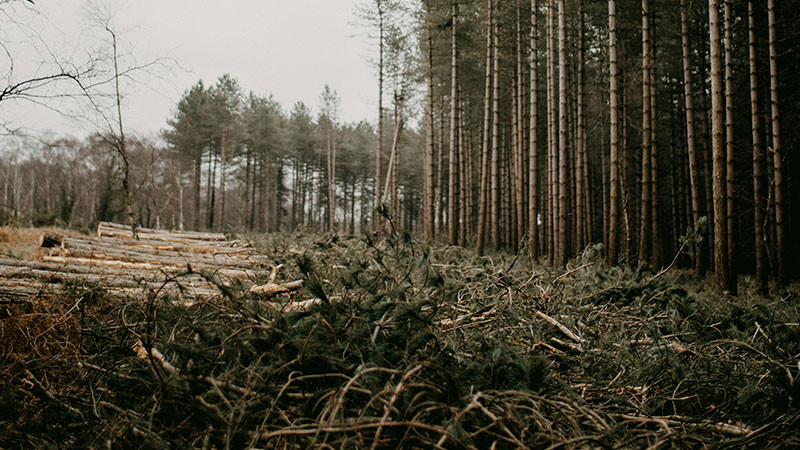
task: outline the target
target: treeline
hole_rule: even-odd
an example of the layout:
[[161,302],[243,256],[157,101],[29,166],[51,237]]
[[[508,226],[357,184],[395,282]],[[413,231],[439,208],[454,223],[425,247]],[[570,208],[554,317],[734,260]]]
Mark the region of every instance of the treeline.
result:
[[[800,136],[794,124],[800,113],[797,87],[800,59],[796,26],[800,2],[764,0],[743,2],[616,0],[604,2],[552,0],[466,1],[423,0],[416,27],[426,88],[425,229],[428,238],[445,238],[452,244],[515,250],[526,246],[530,256],[561,266],[593,243],[603,243],[608,262],[666,267],[682,252],[675,264],[694,267],[698,273],[714,272],[719,288],[735,293],[737,273],[755,273],[758,287],[765,288],[769,277],[783,287],[789,267],[800,267],[795,251],[798,241],[789,230],[798,210],[791,205],[798,196],[793,148]],[[396,5],[389,0],[372,0],[373,7]]]
[[[713,273],[719,289],[736,292],[738,274],[753,274],[760,290],[771,280],[780,288],[800,267],[797,233],[791,231],[799,213],[796,152],[800,131],[792,126],[800,117],[800,33],[794,25],[800,17],[800,0],[735,2],[688,0],[668,3],[643,0],[574,1],[556,0],[422,0],[412,3],[395,0],[367,0],[357,14],[376,44],[378,106],[375,123],[340,124],[338,95],[326,86],[317,112],[298,102],[288,113],[272,98],[244,92],[233,77],[224,76],[208,87],[200,81],[184,93],[159,140],[140,140],[131,146],[136,216],[142,225],[227,231],[290,231],[299,229],[353,233],[397,227],[455,245],[527,252],[533,258],[561,266],[588,247],[600,242],[610,264],[691,267],[699,274]],[[42,148],[42,152],[63,151],[76,161],[74,167],[29,151],[8,150],[2,166],[5,220],[58,220],[70,224],[121,218],[115,159],[101,151],[103,138],[63,141]]]
[[[181,160],[187,187],[184,225],[194,229],[253,231],[293,231],[300,228],[312,231],[362,232],[375,221],[374,205],[375,131],[373,126],[363,121],[357,124],[341,124],[338,117],[339,99],[335,91],[326,86],[320,96],[320,108],[316,114],[303,103],[296,103],[288,115],[272,97],[243,93],[234,78],[226,75],[207,88],[201,81],[187,91],[179,102],[164,134],[169,149]],[[418,165],[402,165],[395,168],[391,185],[394,192],[401,193],[404,203],[403,213],[397,216],[411,230],[422,212],[413,206],[420,198]],[[399,152],[410,155],[420,151],[419,137],[410,129],[393,141]]]
[[[326,86],[320,98],[321,108],[317,113],[298,101],[288,113],[273,98],[244,92],[235,79],[226,74],[209,87],[200,82],[185,92],[161,135],[155,138],[135,137],[128,142],[133,210],[138,226],[221,231],[332,231],[354,233],[369,229],[375,219],[374,182],[376,137],[374,127],[366,122],[351,124],[338,122],[338,94]],[[121,160],[101,135],[81,140],[73,138],[7,139],[0,153],[1,223],[55,225],[88,228],[98,221],[127,221],[121,177]],[[396,165],[390,187],[403,197],[397,225],[413,230],[422,211],[415,207],[421,196],[420,164]],[[397,138],[398,153],[411,156],[422,151],[419,136],[411,129]]]

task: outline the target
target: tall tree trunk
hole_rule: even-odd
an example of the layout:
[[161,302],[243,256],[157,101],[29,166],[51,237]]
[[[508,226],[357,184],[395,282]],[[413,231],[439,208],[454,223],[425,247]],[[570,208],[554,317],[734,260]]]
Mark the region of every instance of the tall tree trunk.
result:
[[585,186],[588,181],[585,177],[586,139],[585,115],[584,72],[584,19],[583,0],[578,1],[578,29],[577,70],[577,75],[576,136],[575,144],[576,150],[576,176],[575,180],[576,190],[576,237],[578,250],[584,249],[588,243],[587,210]]
[[426,141],[425,164],[425,187],[424,218],[425,236],[428,241],[432,241],[434,237],[434,161],[434,117],[433,104],[434,100],[433,83],[433,46],[430,4],[426,2],[427,47],[428,51],[427,60],[428,60],[426,116]]
[[480,185],[478,211],[477,242],[476,249],[478,254],[482,255],[484,251],[485,245],[489,189],[490,130],[492,93],[491,89],[492,75],[492,50],[493,28],[493,12],[494,6],[492,0],[488,0],[487,11],[487,36],[485,86],[484,99],[484,116],[481,154]]
[[212,150],[210,148],[210,158],[211,160],[209,166],[210,169],[209,174],[209,184],[208,207],[207,206],[208,214],[208,222],[207,226],[209,230],[214,230],[216,197],[216,181],[217,159]]
[[517,18],[516,26],[517,28],[516,40],[517,62],[517,78],[516,113],[517,119],[516,123],[517,133],[516,148],[517,146],[515,179],[516,181],[516,205],[515,209],[517,218],[516,225],[516,233],[515,247],[525,234],[525,223],[526,215],[524,207],[525,206],[524,187],[524,159],[523,159],[525,143],[524,138],[524,88],[522,28],[522,21],[520,0],[517,0],[516,8]]
[[609,196],[609,210],[610,208],[608,231],[608,262],[613,265],[618,262],[618,251],[619,235],[618,230],[620,226],[619,214],[620,210],[619,203],[620,178],[619,173],[619,91],[618,80],[617,47],[616,5],[615,0],[609,0],[609,44],[610,74],[610,119]]
[[567,85],[566,36],[565,0],[559,0],[558,26],[559,38],[559,124],[559,172],[558,177],[559,209],[557,253],[555,263],[557,267],[565,266],[567,261],[568,235],[567,231],[568,181],[567,120]]
[[657,91],[658,93],[656,58],[657,53],[656,36],[656,16],[654,12],[649,14],[651,22],[650,33],[651,50],[649,60],[650,71],[649,75],[650,85],[650,116],[651,124],[650,128],[651,134],[650,159],[651,167],[651,217],[652,255],[651,263],[653,267],[658,268],[663,264],[663,247],[661,228],[659,186],[660,174],[658,168],[657,133]]
[[726,132],[725,136],[726,148],[726,171],[727,187],[726,191],[727,213],[727,251],[728,265],[732,277],[736,277],[736,268],[734,262],[734,221],[735,217],[734,198],[734,164],[735,160],[734,153],[734,114],[732,68],[731,4],[730,0],[724,0],[724,56],[725,74],[724,78],[725,92],[725,106],[726,110],[725,121]]
[[444,151],[444,102],[443,98],[440,102],[439,127],[438,141],[436,162],[437,168],[435,195],[435,214],[436,218],[435,227],[435,235],[438,236],[443,233],[444,219],[443,196],[443,177],[444,165],[443,161]]
[[246,162],[245,169],[245,182],[244,184],[245,192],[244,219],[243,217],[244,225],[246,230],[249,223],[250,200],[251,178],[252,160],[251,155],[251,151],[248,146],[245,155]]
[[[715,245],[714,230],[714,215],[712,171],[713,167],[712,151],[710,141],[709,111],[711,110],[707,93],[708,89],[707,83],[706,68],[710,65],[707,59],[708,52],[703,51],[700,77],[701,111],[702,138],[703,166],[703,177],[705,193],[705,201],[706,205],[705,209],[708,227],[708,243],[707,249],[708,266],[712,271],[715,265],[714,258]],[[703,37],[701,48],[707,48],[707,39],[709,32],[701,33]]]
[[518,181],[517,177],[518,173],[519,139],[518,103],[519,97],[516,70],[515,66],[513,75],[512,73],[511,100],[511,136],[510,149],[508,163],[509,169],[508,173],[510,188],[509,195],[511,198],[511,223],[509,223],[510,239],[507,241],[512,249],[516,251],[516,243],[518,236],[517,220],[519,216],[517,212],[518,203],[517,188]]
[[332,232],[336,232],[335,222],[336,204],[336,155],[337,151],[336,132],[335,124],[331,123],[330,135],[331,147],[331,170],[330,175],[328,203],[329,213],[329,230]]
[[492,243],[497,251],[500,247],[500,232],[499,228],[500,212],[499,171],[499,121],[499,48],[498,25],[495,20],[492,25],[493,27],[493,77],[492,113],[493,111],[492,130],[491,169],[490,178],[491,178],[490,225],[490,232]]
[[201,216],[201,211],[200,207],[201,199],[201,189],[202,167],[202,152],[194,159],[194,168],[192,181],[193,185],[193,196],[194,194],[193,203],[194,214],[193,221],[193,230],[198,231],[200,230]]
[[379,76],[378,117],[377,138],[375,188],[375,197],[373,215],[374,219],[373,224],[375,232],[381,230],[382,221],[381,217],[377,210],[381,203],[381,179],[383,147],[383,95],[384,73],[384,34],[385,20],[382,2],[376,2],[378,8],[379,30],[379,60],[378,64]]
[[[682,59],[683,63],[683,78],[686,125],[686,134],[688,154],[692,212],[692,228],[696,227],[699,222],[702,212],[698,160],[695,135],[695,126],[691,74],[691,66],[688,31],[688,12],[687,0],[681,0]],[[699,242],[695,244],[695,269],[698,274],[704,274],[706,266],[705,243]]]
[[756,279],[758,289],[763,292],[767,290],[768,280],[767,241],[765,227],[765,193],[767,192],[765,166],[765,157],[761,126],[761,114],[759,108],[758,75],[753,0],[748,0],[748,30],[751,110],[753,153],[753,169],[754,215],[755,235],[754,239],[755,247]]
[[224,208],[226,183],[227,131],[227,127],[223,126],[220,143],[220,183],[219,192],[217,196],[216,208],[215,217],[216,215],[215,231],[222,232],[224,228]]
[[651,46],[649,29],[650,25],[648,0],[642,0],[642,71],[643,77],[642,86],[643,90],[642,97],[643,110],[642,115],[642,167],[640,223],[639,233],[638,258],[639,263],[646,264],[650,261],[652,238],[651,229],[652,197],[651,158],[652,154],[651,113],[651,105],[650,98],[651,94],[650,73]]
[[[458,242],[458,246],[466,247],[467,209],[467,180],[466,173],[467,169],[466,162],[465,142],[463,125],[464,109],[463,101],[459,101],[458,116],[458,127],[457,131],[458,137],[458,166],[459,174],[458,178],[459,182],[458,197],[459,205],[458,209],[459,213]],[[459,87],[459,98],[461,97],[460,86]]]
[[458,146],[457,126],[458,120],[458,81],[457,60],[458,56],[457,39],[457,21],[458,15],[457,4],[453,3],[451,9],[451,99],[450,135],[449,158],[449,176],[448,207],[448,241],[450,245],[458,245],[458,205],[457,201],[458,197],[458,158],[457,160]]
[[530,63],[530,93],[529,97],[530,105],[529,146],[528,202],[529,218],[529,256],[532,261],[538,260],[539,254],[539,210],[538,155],[538,98],[537,41],[537,12],[538,6],[536,0],[531,0],[531,20],[529,65]]
[[778,75],[776,41],[774,0],[767,0],[769,35],[770,87],[772,134],[772,150],[775,184],[774,188],[776,257],[775,281],[778,289],[784,288],[786,284],[785,255],[786,244],[785,239],[785,224],[784,220],[785,210],[783,162],[783,152],[781,147],[778,87]]
[[721,50],[720,45],[719,0],[709,0],[710,57],[711,61],[712,131],[713,179],[714,227],[715,225],[714,242],[715,248],[714,255],[716,284],[721,291],[735,291],[728,265],[727,238],[727,192],[725,172],[726,168],[726,154],[723,140],[724,126],[723,106],[724,102],[723,93]]
[[555,0],[550,0],[548,7],[547,58],[548,70],[547,76],[548,102],[548,192],[548,262],[553,264],[556,257],[556,239],[558,219],[560,217],[558,213],[557,156],[557,150],[558,146],[557,139],[556,112],[556,95],[555,40]]

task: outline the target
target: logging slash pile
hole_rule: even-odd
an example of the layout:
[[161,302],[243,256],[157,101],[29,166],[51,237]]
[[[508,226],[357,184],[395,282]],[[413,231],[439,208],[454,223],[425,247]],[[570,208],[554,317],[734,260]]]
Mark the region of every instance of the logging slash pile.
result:
[[[700,447],[771,448],[800,446],[800,310],[795,293],[783,298],[762,298],[745,289],[737,299],[716,296],[687,274],[605,267],[591,247],[561,271],[533,265],[518,255],[479,256],[461,248],[422,245],[403,233],[383,237],[345,238],[333,235],[251,236],[252,245],[224,243],[248,257],[206,253],[187,264],[166,264],[186,256],[173,240],[157,257],[161,279],[147,278],[142,267],[107,266],[108,275],[146,283],[137,287],[118,284],[100,276],[49,278],[47,289],[24,297],[3,288],[0,302],[0,448],[64,447],[329,448],[472,448]],[[69,237],[52,257],[97,259],[134,264],[153,264],[127,255],[154,252],[115,245],[116,254]],[[131,240],[123,235],[102,237],[98,241]],[[153,233],[140,241],[159,241]],[[138,273],[126,277],[110,270]],[[248,274],[236,279],[234,269]]]

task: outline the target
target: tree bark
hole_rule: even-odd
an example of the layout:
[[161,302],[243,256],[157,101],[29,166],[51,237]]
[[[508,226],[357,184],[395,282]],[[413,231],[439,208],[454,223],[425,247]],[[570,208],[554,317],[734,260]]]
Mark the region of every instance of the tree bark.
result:
[[769,36],[770,84],[772,135],[772,151],[775,183],[774,188],[776,257],[775,280],[777,289],[783,289],[786,285],[785,254],[785,225],[784,221],[785,209],[784,191],[783,152],[781,147],[778,84],[778,75],[776,41],[774,0],[767,0]]
[[620,186],[619,173],[619,92],[618,81],[617,48],[616,5],[615,0],[609,0],[609,48],[610,70],[610,119],[609,196],[609,210],[610,208],[608,231],[608,262],[612,265],[617,264],[619,255],[618,251],[619,235],[618,230],[620,226],[619,213],[619,190]]
[[379,64],[378,62],[379,78],[378,115],[377,138],[376,163],[375,188],[375,197],[373,214],[374,218],[374,231],[378,231],[381,229],[382,221],[381,217],[377,210],[381,203],[381,179],[383,146],[383,94],[384,72],[384,42],[385,12],[382,7],[382,2],[376,2],[378,10],[379,26]]
[[727,236],[727,250],[728,266],[733,278],[737,275],[734,263],[735,238],[734,233],[734,221],[735,217],[734,200],[735,190],[734,177],[734,164],[735,160],[734,149],[734,115],[732,66],[731,4],[729,0],[723,0],[724,4],[724,64],[725,108],[726,112],[725,117],[726,168]]
[[424,205],[425,209],[424,216],[425,237],[428,241],[432,241],[434,237],[434,151],[434,116],[433,105],[434,99],[433,76],[433,43],[430,4],[426,1],[427,48],[428,52],[427,57],[428,62],[426,116],[426,138],[425,169],[424,173],[425,179],[425,200]]
[[[698,160],[695,135],[695,126],[691,74],[691,66],[688,31],[688,12],[687,0],[681,0],[682,57],[683,67],[684,102],[685,106],[687,147],[689,163],[689,167],[692,213],[692,228],[696,227],[702,214]],[[705,243],[697,242],[695,246],[695,270],[702,276],[705,272],[706,266]]]
[[485,246],[487,217],[488,205],[489,187],[490,132],[492,92],[491,90],[492,74],[492,50],[493,28],[493,12],[494,6],[492,0],[488,0],[487,11],[487,36],[485,86],[484,99],[484,114],[482,143],[481,152],[480,185],[478,212],[477,241],[476,250],[480,256],[483,254]]
[[568,255],[567,250],[569,244],[567,228],[568,180],[567,117],[567,79],[566,40],[565,0],[559,0],[558,24],[559,42],[559,123],[558,127],[559,133],[559,153],[558,194],[559,208],[557,253],[554,264],[558,267],[562,267],[566,265]]
[[578,38],[577,61],[577,93],[576,120],[577,124],[575,145],[576,149],[576,176],[575,181],[576,203],[576,236],[577,248],[582,251],[588,243],[587,211],[585,186],[587,182],[585,175],[586,139],[585,115],[584,72],[584,19],[583,0],[578,1]]
[[733,281],[728,265],[727,238],[727,192],[725,172],[726,168],[726,154],[723,140],[724,126],[723,106],[724,102],[723,93],[721,50],[720,45],[719,0],[709,0],[709,22],[710,40],[712,117],[713,191],[714,217],[714,246],[715,278],[717,287],[722,291],[735,292]]
[[748,33],[749,55],[750,85],[750,98],[752,129],[753,155],[753,170],[754,216],[755,234],[754,238],[756,273],[756,281],[759,291],[766,291],[768,283],[767,239],[765,229],[765,193],[767,193],[765,164],[766,156],[764,152],[761,124],[761,116],[759,103],[757,54],[756,50],[755,23],[753,0],[748,0]]
[[450,245],[458,245],[458,174],[458,138],[457,134],[458,118],[458,79],[457,60],[458,56],[457,39],[457,23],[458,15],[457,4],[453,3],[451,9],[451,88],[450,144],[449,149],[449,179],[448,202],[448,241]]
[[642,0],[642,100],[643,109],[642,114],[642,161],[641,200],[638,254],[638,260],[640,264],[649,264],[652,253],[651,245],[653,237],[651,232],[652,194],[652,174],[651,170],[652,138],[651,104],[650,99],[651,94],[650,73],[651,46],[650,37],[650,18],[648,0]]
[[499,171],[499,122],[499,48],[498,25],[496,21],[493,24],[493,91],[492,108],[493,112],[492,129],[492,141],[491,170],[490,179],[491,177],[490,228],[491,240],[496,251],[500,249],[500,232],[499,228],[500,212]]
[[537,35],[537,23],[538,9],[537,0],[531,0],[531,10],[530,51],[529,59],[530,69],[530,93],[529,97],[530,105],[529,144],[529,165],[528,169],[529,195],[528,203],[529,217],[529,256],[533,262],[539,259],[539,194],[538,171],[538,96],[538,88],[537,47],[538,42]]

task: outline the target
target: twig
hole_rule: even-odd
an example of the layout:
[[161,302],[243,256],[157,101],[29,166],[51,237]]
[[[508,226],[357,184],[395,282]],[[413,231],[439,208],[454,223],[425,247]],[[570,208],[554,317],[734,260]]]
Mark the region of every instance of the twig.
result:
[[683,250],[687,244],[687,242],[683,242],[681,246],[672,261],[669,266],[663,269],[657,274],[651,278],[648,282],[652,282],[666,273],[673,267],[681,255]]
[[[402,390],[403,390],[405,381],[424,367],[420,365],[418,365],[413,368],[404,374],[397,386],[396,386],[392,396],[388,404],[384,405],[384,413],[380,421],[381,424],[386,423],[393,406]],[[379,426],[375,433],[374,440],[370,450],[376,450],[378,443],[383,426]]]
[[[133,349],[139,358],[145,361],[150,361],[150,358],[159,362],[164,369],[170,373],[179,374],[179,370],[169,363],[161,352],[153,347],[148,353],[140,339],[134,344]],[[226,387],[235,392],[248,396],[255,395],[254,392],[248,389],[218,380],[210,376],[204,376],[196,378],[215,388]]]
[[50,401],[76,415],[83,417],[82,413],[77,409],[56,398],[28,369],[24,369],[24,372],[27,378],[33,385],[39,393],[40,397]]
[[537,310],[536,312],[536,316],[544,320],[555,327],[560,331],[566,336],[579,344],[587,342],[582,338],[578,336],[565,326],[560,323],[550,316],[542,312]]

